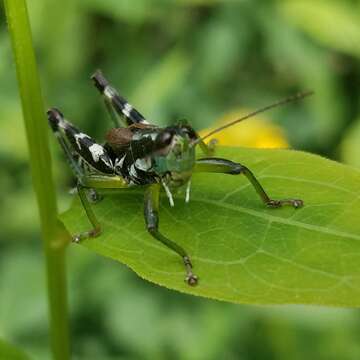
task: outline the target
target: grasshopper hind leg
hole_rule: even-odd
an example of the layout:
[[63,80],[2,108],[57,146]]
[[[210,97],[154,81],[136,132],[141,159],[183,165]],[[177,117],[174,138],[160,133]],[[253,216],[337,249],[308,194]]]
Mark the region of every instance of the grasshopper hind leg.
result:
[[130,104],[128,102],[125,98],[120,95],[117,91],[109,82],[104,76],[100,70],[98,70],[90,77],[94,82],[95,86],[104,98],[106,106],[114,122],[116,127],[126,127],[135,124],[149,124],[146,120],[143,115]]
[[99,202],[103,199],[103,195],[99,194],[94,188],[89,188],[87,191],[87,199],[93,204],[95,204]]
[[[72,238],[73,242],[78,243],[82,240],[91,237],[95,237],[101,234],[101,226],[94,213],[91,207],[91,205],[88,199],[89,193],[86,192],[86,188],[82,186],[79,181],[77,185],[77,189],[79,197],[87,215],[87,216],[93,227],[92,229],[81,233],[75,234]],[[90,189],[88,190],[92,190],[94,189]],[[95,193],[97,194],[96,190]]]
[[73,241],[77,243],[84,239],[98,236],[101,234],[102,230],[100,223],[97,218],[91,206],[91,202],[88,197],[92,194],[97,197],[96,201],[99,201],[99,195],[101,200],[102,199],[97,190],[104,190],[102,191],[111,190],[116,190],[124,189],[128,187],[128,185],[123,178],[118,176],[114,176],[110,177],[105,175],[89,175],[91,176],[86,176],[82,179],[78,181],[77,187],[77,191],[84,209],[86,213],[88,219],[92,225],[92,229],[80,233],[73,236]]

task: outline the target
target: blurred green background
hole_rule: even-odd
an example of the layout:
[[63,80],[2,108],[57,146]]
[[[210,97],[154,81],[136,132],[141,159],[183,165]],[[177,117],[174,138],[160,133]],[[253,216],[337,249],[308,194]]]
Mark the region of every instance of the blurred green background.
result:
[[[89,78],[94,69],[101,68],[132,104],[156,124],[168,124],[180,118],[188,118],[198,130],[207,127],[219,118],[238,109],[253,109],[301,90],[312,89],[317,93],[313,98],[264,114],[268,121],[279,125],[293,148],[307,150],[360,167],[360,63],[360,0],[354,0],[105,0],[34,0],[28,2],[46,106],[57,106],[86,132],[101,139],[111,124]],[[360,359],[360,315],[358,310],[292,306],[272,307],[238,306],[179,294],[144,282],[124,266],[92,254],[78,246],[69,248],[68,269],[72,345],[75,359]],[[0,337],[20,345],[35,359],[49,359],[47,312],[43,258],[39,236],[39,221],[30,179],[27,152],[13,62],[3,11],[0,7],[0,275]],[[52,139],[53,165],[61,209],[65,209],[71,200],[68,190],[73,183],[70,171],[56,143]]]

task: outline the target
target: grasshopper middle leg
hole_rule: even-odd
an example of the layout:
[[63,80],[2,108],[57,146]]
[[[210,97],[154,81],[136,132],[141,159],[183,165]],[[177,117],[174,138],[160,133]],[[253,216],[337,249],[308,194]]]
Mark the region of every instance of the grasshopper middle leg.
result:
[[159,210],[159,200],[160,188],[159,184],[153,184],[155,185],[150,185],[146,191],[145,196],[144,213],[146,225],[148,232],[157,240],[161,242],[166,246],[174,251],[182,257],[186,270],[186,276],[185,280],[189,285],[193,286],[197,284],[198,280],[197,276],[192,272],[192,264],[188,255],[183,248],[160,233],[158,228],[159,222],[158,208]]
[[80,199],[85,210],[88,218],[91,223],[93,227],[93,229],[77,234],[73,237],[73,241],[78,243],[79,242],[83,239],[91,237],[95,237],[99,235],[101,232],[101,227],[91,207],[91,205],[88,199],[86,194],[85,189],[80,183],[78,183],[77,188]]

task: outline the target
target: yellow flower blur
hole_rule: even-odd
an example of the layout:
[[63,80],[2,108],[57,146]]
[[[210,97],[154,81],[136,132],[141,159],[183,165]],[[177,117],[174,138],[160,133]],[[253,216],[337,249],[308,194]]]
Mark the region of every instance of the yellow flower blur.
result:
[[[251,118],[239,123],[216,134],[206,140],[206,143],[212,139],[217,139],[219,145],[226,146],[238,146],[262,148],[286,148],[289,146],[284,132],[280,127],[261,117],[257,117]],[[230,122],[243,116],[250,112],[245,111],[243,110],[235,110],[228,113],[217,121],[211,128],[205,129],[199,132],[200,136],[204,136],[211,131],[218,127]]]

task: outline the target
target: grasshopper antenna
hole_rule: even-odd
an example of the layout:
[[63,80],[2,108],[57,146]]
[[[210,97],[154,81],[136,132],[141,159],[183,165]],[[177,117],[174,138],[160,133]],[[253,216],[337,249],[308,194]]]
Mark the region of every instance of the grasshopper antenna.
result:
[[210,132],[203,137],[196,140],[193,144],[193,146],[201,142],[205,139],[215,134],[242,121],[255,116],[259,114],[274,108],[277,107],[284,105],[288,103],[297,101],[309,96],[313,95],[315,93],[312,91],[308,91],[304,92],[301,92],[271,104],[250,113],[242,117],[222,126]]

